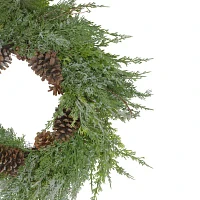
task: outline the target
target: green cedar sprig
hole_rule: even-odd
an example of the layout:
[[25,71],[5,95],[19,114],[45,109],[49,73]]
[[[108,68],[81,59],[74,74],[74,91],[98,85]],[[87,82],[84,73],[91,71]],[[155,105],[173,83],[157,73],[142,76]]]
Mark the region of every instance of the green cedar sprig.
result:
[[27,148],[27,143],[25,141],[24,134],[22,137],[18,137],[17,135],[12,128],[5,129],[0,123],[0,145],[3,145],[13,147],[17,147],[22,149]]

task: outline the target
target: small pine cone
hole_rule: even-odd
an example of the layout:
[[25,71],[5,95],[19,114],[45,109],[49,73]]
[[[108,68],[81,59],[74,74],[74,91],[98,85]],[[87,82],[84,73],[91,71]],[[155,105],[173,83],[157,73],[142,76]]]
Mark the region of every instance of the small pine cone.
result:
[[18,148],[8,147],[9,146],[0,145],[0,173],[3,173],[8,174],[12,176],[16,176],[17,175],[17,171],[20,166],[24,165],[25,157],[29,154],[25,152]]
[[[9,67],[8,62],[10,65],[12,60],[11,56],[12,48],[11,50],[12,44],[8,44],[8,45],[1,46],[3,47],[0,49],[0,70],[5,70],[5,69]],[[0,72],[1,74],[1,71]]]
[[53,95],[62,94],[61,88],[60,85],[63,80],[63,78],[61,72],[61,67],[60,62],[56,55],[56,52],[52,51],[51,51],[43,54],[38,52],[37,52],[35,56],[28,60],[29,64],[29,65],[33,71],[35,71],[36,74],[40,76],[42,81],[47,80],[50,85],[51,83],[50,90],[48,91],[53,91]]
[[[56,140],[67,141],[73,136],[75,132],[79,129],[80,125],[80,119],[79,119],[75,122],[73,126],[72,127],[73,119],[70,115],[71,111],[69,108],[68,110],[64,109],[63,111],[64,113],[61,117],[57,117],[54,122],[53,130],[55,131],[54,135]],[[57,111],[57,108],[56,109]]]
[[53,134],[49,131],[44,130],[41,132],[36,134],[38,135],[35,137],[35,142],[34,144],[35,148],[40,149],[42,147],[47,147],[45,146],[53,144],[54,140],[54,138]]

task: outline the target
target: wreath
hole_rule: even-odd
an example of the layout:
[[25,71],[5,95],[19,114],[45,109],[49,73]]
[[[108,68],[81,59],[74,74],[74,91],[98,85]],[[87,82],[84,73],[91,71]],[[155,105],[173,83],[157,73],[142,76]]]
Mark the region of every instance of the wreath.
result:
[[75,199],[85,181],[90,180],[93,199],[97,199],[97,195],[102,189],[102,185],[107,179],[111,183],[110,172],[115,169],[121,175],[133,178],[117,161],[118,157],[130,158],[142,165],[150,166],[146,164],[142,157],[136,157],[135,152],[127,150],[112,125],[111,120],[119,119],[125,121],[138,117],[141,109],[151,110],[144,106],[133,102],[133,98],[145,99],[151,95],[151,91],[140,92],[136,89],[135,82],[145,76],[147,72],[133,72],[121,69],[121,65],[137,64],[148,61],[149,59],[122,57],[106,52],[105,49],[109,44],[121,42],[130,36],[113,33],[86,19],[81,13],[88,12],[93,8],[104,7],[95,3],[77,4],[75,0],[61,1],[57,4],[50,5],[48,0],[0,0],[0,70],[2,74],[12,61],[11,55],[15,55],[19,59],[27,62],[33,71],[40,76],[42,81],[49,81],[49,92],[60,96],[59,102],[52,119],[47,122],[44,129],[36,134],[34,146],[29,146],[23,137],[18,137],[13,129],[6,129],[0,124],[0,190],[1,199],[10,200],[48,200]]

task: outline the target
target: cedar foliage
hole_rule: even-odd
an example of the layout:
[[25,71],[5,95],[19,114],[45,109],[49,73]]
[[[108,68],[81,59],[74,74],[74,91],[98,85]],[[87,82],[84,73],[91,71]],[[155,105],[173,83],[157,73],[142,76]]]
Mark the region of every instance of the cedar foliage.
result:
[[4,134],[5,129],[0,126],[0,132],[4,141],[10,146],[20,146],[26,149],[29,153],[24,166],[20,168],[16,177],[7,176],[6,178],[1,179],[1,184],[2,190],[0,191],[1,199],[10,200],[39,200],[59,200],[63,199],[70,200],[75,199],[85,181],[89,180],[91,184],[91,189],[93,195],[91,199],[96,200],[98,194],[102,189],[102,185],[108,179],[111,185],[110,172],[114,170],[121,174],[130,178],[134,178],[120,166],[117,160],[119,157],[132,159],[142,165],[148,166],[142,158],[136,157],[134,152],[125,148],[110,121],[118,119],[125,121],[138,117],[141,109],[150,110],[149,108],[134,102],[134,99],[145,99],[151,95],[151,91],[139,92],[135,86],[135,82],[145,76],[149,72],[131,72],[126,70],[122,70],[121,65],[138,64],[148,61],[149,59],[122,57],[106,52],[104,49],[112,43],[118,43],[130,37],[130,36],[110,32],[100,26],[95,24],[84,17],[80,14],[91,11],[89,10],[93,8],[104,7],[95,3],[77,4],[75,0],[61,1],[58,4],[50,6],[48,0],[0,0],[0,48],[11,43],[13,49],[18,49],[18,56],[29,59],[33,58],[37,52],[44,54],[50,51],[56,52],[61,64],[62,74],[63,79],[61,83],[62,95],[59,100],[59,107],[54,114],[52,119],[46,125],[46,129],[53,127],[55,120],[64,115],[63,110],[71,109],[71,115],[73,119],[72,126],[79,118],[80,122],[80,127],[69,141],[61,143],[55,140],[53,145],[48,145],[44,148],[38,150],[30,149],[23,145],[24,143],[23,139],[17,139]]

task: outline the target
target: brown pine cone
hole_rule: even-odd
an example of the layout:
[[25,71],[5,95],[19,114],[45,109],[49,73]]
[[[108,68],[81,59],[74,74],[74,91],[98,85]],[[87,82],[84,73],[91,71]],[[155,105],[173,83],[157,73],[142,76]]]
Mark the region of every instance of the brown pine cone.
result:
[[0,145],[0,173],[3,173],[8,174],[12,176],[16,176],[17,175],[17,171],[20,166],[24,165],[25,157],[29,154],[18,148],[10,147],[2,145]]
[[11,56],[12,48],[11,50],[12,45],[10,44],[11,45],[6,45],[2,46],[2,48],[0,50],[0,73],[1,75],[1,70],[7,70],[5,69],[9,67],[8,62],[10,65],[12,60]]
[[61,87],[60,85],[63,79],[61,72],[61,67],[60,62],[57,56],[56,57],[56,52],[52,51],[49,52],[44,53],[41,53],[37,52],[35,56],[28,60],[29,64],[30,67],[31,65],[31,69],[36,72],[35,73],[41,77],[42,77],[41,81],[47,80],[50,85],[51,83],[50,90],[47,91],[53,91],[53,95],[62,94]]
[[37,133],[37,136],[35,138],[35,144],[34,142],[35,148],[40,149],[41,147],[45,147],[49,145],[53,144],[54,140],[54,138],[53,134],[49,131],[44,130],[41,132]]
[[[67,141],[73,136],[75,132],[79,129],[80,125],[80,119],[79,119],[75,122],[73,126],[72,127],[73,119],[70,115],[71,111],[69,108],[68,110],[64,109],[63,112],[65,113],[61,116],[56,118],[54,122],[53,129],[55,131],[54,135],[56,140]],[[57,111],[57,108],[56,109]]]

